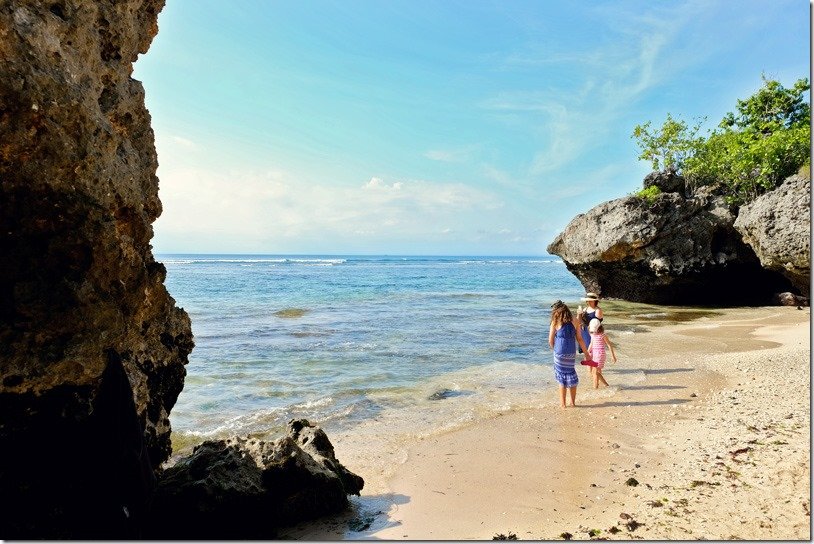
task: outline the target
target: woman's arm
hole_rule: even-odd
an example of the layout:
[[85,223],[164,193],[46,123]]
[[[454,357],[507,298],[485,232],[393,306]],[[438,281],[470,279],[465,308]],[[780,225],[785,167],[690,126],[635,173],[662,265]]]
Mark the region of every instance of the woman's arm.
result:
[[550,347],[554,347],[555,341],[554,343],[555,335],[555,331],[556,333],[553,321],[550,325],[549,336],[548,342],[549,342]]
[[601,308],[597,307],[595,314],[595,317],[600,320],[603,319],[603,312]]
[[575,337],[580,347],[588,360],[590,359],[587,348],[582,337],[580,329],[580,324],[578,320],[574,318],[573,323],[575,330]]

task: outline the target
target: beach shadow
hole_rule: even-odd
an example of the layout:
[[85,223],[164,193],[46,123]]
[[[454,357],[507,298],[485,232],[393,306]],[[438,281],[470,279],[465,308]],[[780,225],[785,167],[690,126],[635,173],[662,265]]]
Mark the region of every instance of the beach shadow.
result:
[[694,368],[666,368],[662,369],[647,369],[642,371],[647,375],[650,374],[664,374],[680,372],[691,372],[695,370]]
[[402,494],[391,494],[371,495],[357,499],[356,515],[347,522],[347,530],[342,540],[382,540],[374,535],[379,531],[401,525],[401,522],[390,518],[387,512],[391,510],[391,507],[410,503],[410,498]]
[[597,404],[583,404],[582,407],[589,408],[620,407],[637,406],[639,407],[665,405],[682,404],[690,402],[688,399],[669,399],[667,400],[641,401],[610,401]]
[[686,389],[686,386],[662,385],[649,385],[645,386],[620,386],[620,390],[667,390],[682,389]]
[[363,495],[359,497],[350,497],[350,505],[346,511],[313,520],[306,521],[281,529],[278,539],[285,540],[326,541],[363,540],[382,540],[374,536],[376,532],[389,528],[399,526],[401,522],[391,519],[387,513],[395,505],[402,505],[410,502],[410,498],[402,494],[381,494],[377,495]]
[[674,368],[654,369],[636,368],[616,369],[612,369],[614,374],[631,374],[642,373],[646,375],[657,374],[665,374],[681,372],[690,372],[696,370],[693,368]]

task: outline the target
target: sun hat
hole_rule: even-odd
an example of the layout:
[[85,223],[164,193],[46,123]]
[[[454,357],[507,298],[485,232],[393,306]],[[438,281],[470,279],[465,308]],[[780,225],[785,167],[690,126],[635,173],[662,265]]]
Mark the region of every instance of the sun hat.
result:
[[601,324],[600,320],[596,318],[594,318],[589,322],[588,329],[590,333],[596,333]]
[[565,304],[560,300],[558,298],[558,300],[551,304],[551,309],[556,308]]
[[581,298],[582,301],[599,301],[599,297],[596,293],[589,292],[585,294],[587,295],[586,296]]

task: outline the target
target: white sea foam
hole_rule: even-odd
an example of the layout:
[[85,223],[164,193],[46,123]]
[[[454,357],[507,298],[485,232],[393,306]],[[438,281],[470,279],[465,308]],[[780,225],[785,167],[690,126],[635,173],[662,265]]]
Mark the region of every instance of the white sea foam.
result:
[[202,264],[219,263],[242,264],[256,264],[260,263],[281,264],[310,264],[330,266],[346,263],[347,259],[331,259],[309,258],[226,258],[222,259],[169,259],[161,261],[165,264]]

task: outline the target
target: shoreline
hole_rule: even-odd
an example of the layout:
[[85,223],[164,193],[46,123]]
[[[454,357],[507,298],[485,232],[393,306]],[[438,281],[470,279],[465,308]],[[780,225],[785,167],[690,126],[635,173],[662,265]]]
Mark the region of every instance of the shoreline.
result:
[[[744,538],[810,539],[810,449],[810,310],[776,307],[723,309],[695,320],[655,327],[643,333],[625,334],[608,327],[620,361],[606,364],[606,376],[612,387],[595,392],[590,388],[586,366],[581,370],[576,408],[559,409],[555,393],[539,407],[513,410],[415,441],[384,483],[369,490],[378,493],[353,499],[349,513],[281,530],[281,537],[310,540],[365,539],[492,539],[495,535],[513,533],[520,539],[556,539],[568,532],[576,539],[590,539],[589,531],[601,538],[646,539]],[[353,471],[355,454],[340,440],[335,443],[338,458]],[[636,487],[625,485],[630,477],[640,482]]]

